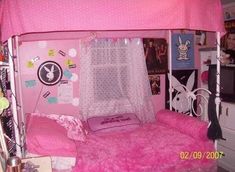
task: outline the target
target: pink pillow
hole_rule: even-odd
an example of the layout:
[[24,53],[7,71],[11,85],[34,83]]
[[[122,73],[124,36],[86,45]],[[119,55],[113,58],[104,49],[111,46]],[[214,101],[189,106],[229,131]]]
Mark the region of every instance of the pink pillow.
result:
[[182,133],[186,134],[194,138],[206,141],[207,139],[208,141],[207,134],[207,123],[203,121],[201,121],[197,118],[188,116],[184,114],[168,110],[160,110],[156,115],[157,121],[158,121],[167,125],[175,129],[176,129]]
[[55,121],[60,125],[64,127],[67,131],[67,137],[74,140],[81,141],[85,141],[87,133],[87,132],[83,126],[83,124],[80,120],[80,119],[74,116],[65,115],[55,114],[50,114],[36,113],[32,113],[29,115],[36,116],[45,117],[51,119]]
[[73,116],[60,115],[56,115],[52,114],[53,115],[48,115],[48,118],[53,119],[59,124],[64,127],[67,131],[67,137],[74,140],[81,141],[85,141],[87,133],[87,132],[83,126],[82,122],[77,118]]
[[126,113],[124,114],[120,114],[108,116],[102,116],[89,118],[87,121],[89,127],[91,131],[96,132],[101,132],[120,131],[125,131],[134,129],[140,126],[140,121],[135,114],[131,113]]
[[34,153],[42,155],[66,156],[76,156],[76,147],[75,142],[67,137],[67,133],[66,129],[59,125],[56,121],[49,119],[45,117],[35,116],[29,116],[28,121],[26,133],[26,141],[27,149],[30,153]]

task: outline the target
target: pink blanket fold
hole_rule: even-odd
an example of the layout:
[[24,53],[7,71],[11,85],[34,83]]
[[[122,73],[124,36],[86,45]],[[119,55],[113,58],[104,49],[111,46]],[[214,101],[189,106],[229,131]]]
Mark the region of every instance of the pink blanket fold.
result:
[[208,124],[206,122],[202,121],[201,121],[197,118],[192,117],[179,113],[173,111],[167,110],[163,109],[165,110],[160,110],[156,115],[156,117],[158,121],[167,125],[179,131],[184,134],[186,134],[196,139],[198,139],[204,141],[208,140],[207,135],[207,128]]

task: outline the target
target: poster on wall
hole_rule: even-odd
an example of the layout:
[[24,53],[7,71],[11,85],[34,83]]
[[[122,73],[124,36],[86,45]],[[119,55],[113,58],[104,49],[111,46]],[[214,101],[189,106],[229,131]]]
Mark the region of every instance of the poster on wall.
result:
[[225,57],[225,54],[229,57],[226,61],[222,61],[225,63],[230,63],[234,64],[235,62],[235,19],[231,20],[225,21],[225,25],[226,33],[221,39],[221,48],[223,51],[225,53],[224,55]]
[[150,87],[151,87],[152,95],[159,95],[160,93],[160,75],[149,75]]
[[224,52],[228,55],[229,55],[229,62],[227,63],[235,63],[235,3],[229,3],[231,4],[224,5],[223,9],[224,15],[224,21],[226,32],[226,33],[221,39],[221,47]]
[[192,34],[173,34],[172,37],[172,69],[174,70],[189,69],[193,69],[194,67],[194,35]]
[[68,82],[66,83],[61,83],[59,84],[57,89],[58,99],[58,104],[67,104],[72,103],[73,99],[73,84],[72,82]]
[[195,31],[195,39],[197,40],[195,40],[197,45],[201,46],[206,45],[206,32],[204,31],[199,30]]
[[[176,110],[177,108],[177,111],[185,114],[189,114],[190,110],[190,106],[191,107],[186,94],[187,93],[185,87],[184,89],[184,85],[190,91],[196,90],[197,86],[198,74],[198,70],[194,69],[192,70],[173,70],[172,73],[172,85],[174,88],[172,95],[172,106],[173,110]],[[166,91],[166,103],[165,105],[168,110],[170,106],[169,103],[169,91]],[[168,79],[166,79],[166,90],[169,90],[169,77],[167,76]],[[193,105],[196,112],[196,100]],[[195,116],[195,114],[192,115]]]
[[146,61],[147,68],[148,72],[149,75],[156,74],[162,74],[167,72],[168,68],[168,63],[167,58],[168,60],[167,51],[167,43],[166,39],[162,38],[153,38],[155,39],[148,38],[144,38],[143,40],[144,50]]
[[222,38],[221,43],[222,48],[224,49],[228,49],[235,50],[235,20],[231,20],[229,21],[225,21],[225,28],[227,32]]
[[223,7],[224,19],[224,21],[234,20],[235,18],[235,3],[230,4],[232,3],[228,4],[227,5]]

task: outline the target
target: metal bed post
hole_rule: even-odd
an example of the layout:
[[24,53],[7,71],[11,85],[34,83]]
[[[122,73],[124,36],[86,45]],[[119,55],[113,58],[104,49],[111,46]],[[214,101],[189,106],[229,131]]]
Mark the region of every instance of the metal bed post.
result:
[[[220,34],[221,36],[220,32],[216,32],[216,41],[217,55],[216,60],[217,58],[217,67],[216,82],[216,96],[215,100],[216,108],[216,114],[219,121],[219,107],[221,102],[220,95]],[[217,151],[217,139],[215,142],[215,148]]]
[[[0,147],[4,153],[7,159],[9,157],[9,153],[7,147],[6,141],[5,140],[4,131],[1,119],[0,122],[0,143],[1,147]],[[8,64],[5,64],[5,62],[0,62],[0,68],[4,68],[8,69],[9,68]],[[1,113],[0,115],[1,117]],[[4,66],[1,66],[2,65]]]
[[168,89],[169,93],[169,100],[170,110],[172,110],[172,46],[171,44],[172,40],[171,42],[172,36],[172,31],[170,30],[168,30],[168,48],[169,46],[168,51],[169,57],[168,55],[168,60],[169,64],[168,62],[169,74],[168,76],[169,80],[169,91]]
[[23,96],[22,94],[21,73],[20,67],[21,65],[19,55],[19,38],[17,35],[15,38],[16,57],[17,69],[18,72],[17,75],[18,88],[17,91],[18,95],[17,98],[19,98],[18,103],[20,102],[20,106],[19,113],[21,113],[17,116],[20,116],[20,120],[21,124],[18,126],[21,128],[19,128],[22,150],[21,148],[22,156],[25,157],[25,150],[24,146],[25,138],[25,123],[24,108],[22,97]]
[[18,126],[19,126],[17,113],[16,96],[15,81],[14,66],[13,49],[13,37],[9,38],[7,42],[8,50],[9,67],[10,75],[10,80],[11,94],[12,92],[11,98],[11,102],[13,117],[13,122],[15,135],[16,149],[16,155],[20,157],[22,157],[21,150],[20,137],[19,130]]

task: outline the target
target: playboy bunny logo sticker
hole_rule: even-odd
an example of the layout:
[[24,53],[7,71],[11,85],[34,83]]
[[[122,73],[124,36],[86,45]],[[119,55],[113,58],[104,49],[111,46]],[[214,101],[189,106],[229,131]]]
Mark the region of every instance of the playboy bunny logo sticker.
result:
[[186,85],[181,84],[173,75],[172,78],[172,85],[173,89],[177,92],[175,96],[172,101],[172,107],[179,112],[183,113],[187,113],[190,109],[191,105],[188,98],[190,97],[188,96],[192,96],[194,95],[190,92],[193,91],[193,88],[195,80],[195,72],[194,70],[188,79]]
[[48,81],[50,81],[54,79],[54,65],[51,65],[51,69],[48,69],[45,65],[44,67],[45,71],[47,71],[46,77],[48,78]]
[[[172,107],[175,111],[186,114],[191,114],[191,107],[195,105],[193,105],[191,104],[192,100],[194,100],[196,99],[196,95],[194,95],[194,90],[196,89],[197,83],[197,70],[176,70],[178,71],[173,71],[173,74],[171,78],[172,84]],[[168,82],[170,79],[170,77],[168,73]],[[169,102],[168,100],[168,104],[169,106]],[[168,96],[167,96],[168,98],[170,97]]]
[[[211,94],[209,91],[203,88],[196,88],[197,84],[197,70],[176,70],[178,71],[173,71],[173,75],[171,78],[172,83],[172,87],[171,92],[172,90],[172,107],[175,111],[186,114],[192,116],[200,116],[203,112],[206,109],[203,109],[203,104],[208,103],[207,97],[206,97],[204,93],[209,94],[207,95]],[[170,79],[170,77],[168,74],[168,79]],[[168,100],[168,104],[169,106],[169,102]]]
[[53,61],[45,61],[47,62],[43,62],[39,67],[37,72],[38,78],[40,81],[42,83],[49,86],[52,86],[60,82],[61,79],[63,74],[63,71],[59,64]]

